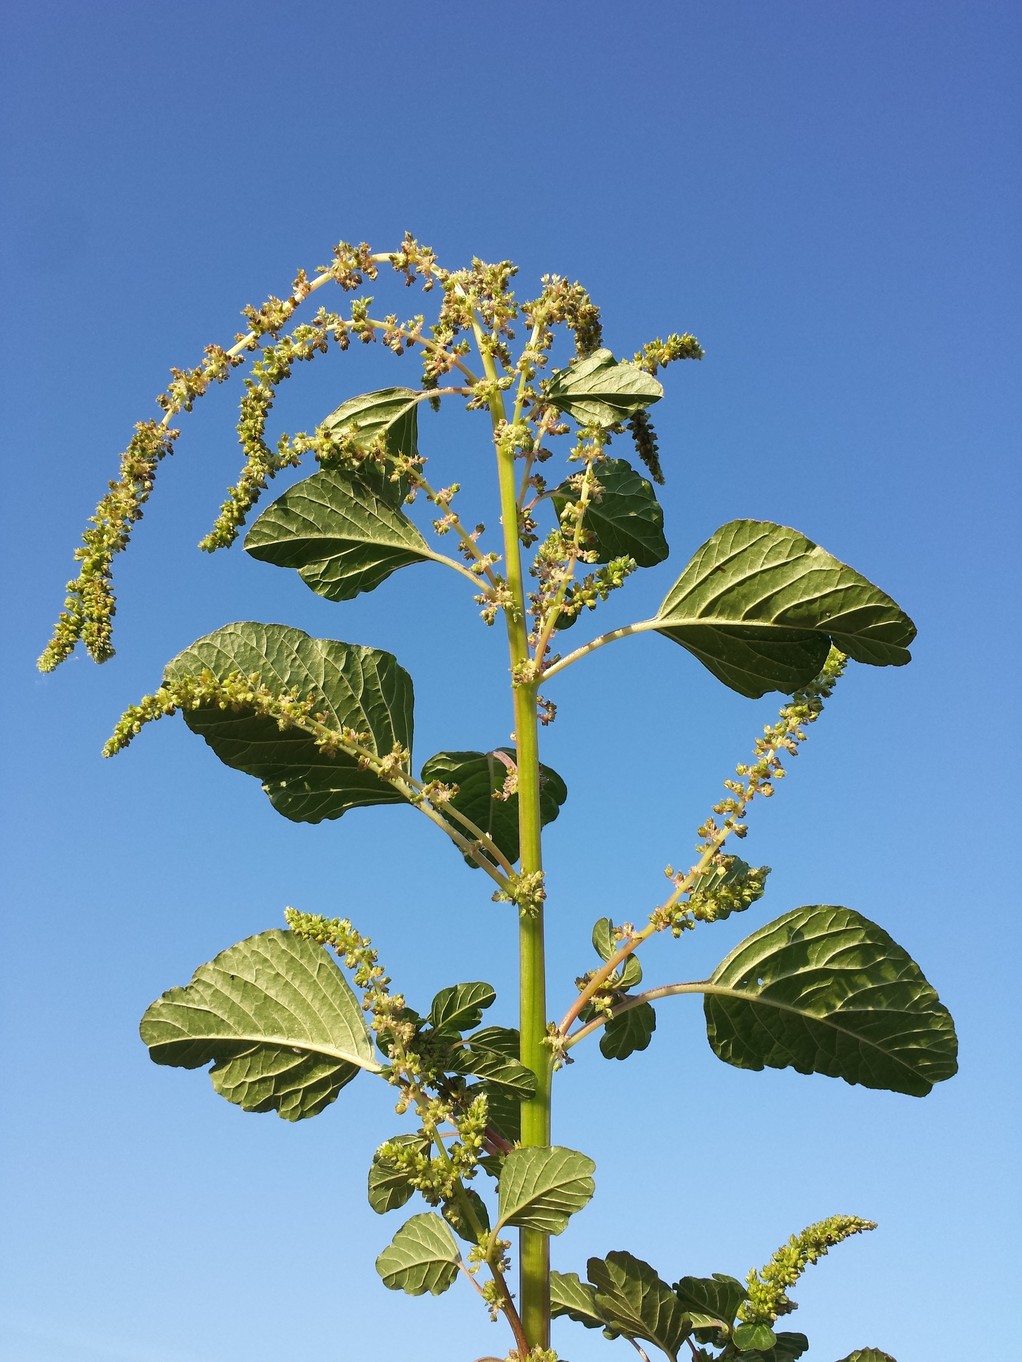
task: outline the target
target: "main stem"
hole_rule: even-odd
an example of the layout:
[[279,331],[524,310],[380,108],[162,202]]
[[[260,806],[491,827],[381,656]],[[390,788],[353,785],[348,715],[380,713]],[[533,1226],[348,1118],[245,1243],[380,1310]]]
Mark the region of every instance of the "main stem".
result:
[[[506,581],[512,599],[505,612],[513,690],[520,848],[520,872],[523,877],[542,871],[541,830],[539,796],[539,752],[536,681],[522,679],[522,670],[530,661],[524,581],[519,534],[515,458],[513,445],[499,437],[506,413],[499,393],[490,400],[490,414],[495,429]],[[536,1094],[521,1105],[521,1147],[549,1147],[551,1140],[551,1052],[545,1043],[547,1023],[546,1006],[544,916],[541,902],[520,914],[520,1058],[536,1077]],[[520,1230],[520,1315],[530,1348],[549,1347],[550,1323],[549,1284],[549,1235],[536,1230]],[[496,368],[481,327],[475,331],[487,379],[496,380]]]

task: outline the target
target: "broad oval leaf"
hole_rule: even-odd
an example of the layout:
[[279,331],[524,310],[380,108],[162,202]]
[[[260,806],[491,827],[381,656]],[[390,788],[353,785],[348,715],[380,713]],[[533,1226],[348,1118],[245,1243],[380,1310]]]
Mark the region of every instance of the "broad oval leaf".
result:
[[893,600],[866,579],[795,530],[767,522],[740,519],[724,525],[697,552],[663,602],[653,623],[657,631],[686,648],[731,689],[754,698],[772,690],[790,693],[806,685],[821,669],[832,644],[857,661],[874,665],[903,665],[910,660],[908,646],[915,636],[915,627]]
[[605,1259],[591,1258],[587,1266],[587,1276],[596,1289],[596,1307],[609,1324],[627,1337],[651,1343],[676,1362],[679,1350],[690,1331],[690,1323],[676,1295],[649,1264],[624,1251],[613,1251]]
[[360,1005],[326,948],[289,932],[272,929],[233,946],[199,968],[188,985],[171,989],[148,1008],[141,1022],[140,1033],[155,1063],[192,1069],[214,1063],[210,1074],[215,1090],[247,1111],[274,1111],[291,1121],[318,1114],[361,1069],[381,1072]]
[[335,435],[352,438],[357,447],[364,449],[381,440],[389,453],[417,457],[417,414],[422,395],[402,387],[394,387],[357,396],[346,401],[320,423]]
[[708,1278],[684,1277],[675,1284],[674,1289],[679,1301],[694,1327],[703,1328],[718,1325],[730,1328],[737,1315],[739,1308],[748,1297],[748,1292],[742,1283],[729,1275],[716,1273]]
[[[264,686],[281,695],[296,687],[302,696],[312,696],[330,728],[348,728],[365,735],[363,744],[379,756],[389,754],[395,746],[411,749],[413,687],[409,676],[390,653],[332,640],[318,639],[283,625],[241,622],[230,624],[196,641],[169,663],[164,672],[167,682],[197,676],[207,671],[223,681],[234,674],[257,675]],[[404,802],[402,794],[342,751],[331,757],[317,748],[311,736],[296,729],[280,730],[274,720],[245,711],[208,707],[184,712],[186,725],[203,738],[226,765],[257,777],[277,812],[294,821],[315,822],[339,817],[353,807]]]
[[[519,859],[519,799],[516,793],[506,798],[498,798],[506,780],[516,772],[513,749],[501,748],[489,753],[470,751],[440,752],[428,759],[422,769],[421,777],[424,783],[436,781],[459,788],[449,803],[490,838],[512,864]],[[540,818],[543,826],[555,821],[567,796],[567,788],[560,776],[548,766],[540,765]],[[469,865],[475,864],[470,858],[465,857]]]
[[464,1032],[478,1025],[484,1010],[490,1007],[496,998],[496,992],[489,984],[482,982],[472,982],[459,984],[440,990],[433,999],[428,1019],[435,1028],[457,1032]]
[[398,1230],[391,1243],[376,1259],[376,1269],[388,1289],[400,1289],[411,1295],[431,1294],[439,1295],[448,1289],[457,1276],[460,1254],[450,1229],[438,1215],[428,1212],[413,1217]]
[[617,1331],[611,1328],[600,1312],[597,1304],[595,1287],[581,1281],[577,1274],[552,1271],[550,1275],[550,1293],[551,1313],[553,1317],[565,1316],[589,1328],[601,1328],[608,1338],[619,1337]]
[[708,983],[704,1006],[709,1041],[716,1054],[731,1065],[752,1069],[792,1067],[803,1073],[821,1073],[856,1084],[921,1096],[956,1072],[957,1043],[952,1018],[914,961],[883,929],[846,907],[810,906],[793,910],[747,938],[717,967]]
[[[624,460],[606,459],[598,464],[595,471],[601,488],[598,498],[587,507],[583,524],[589,538],[587,546],[597,552],[596,562],[604,563],[621,556],[631,556],[641,568],[653,566],[668,558],[669,548],[663,534],[663,512],[650,483]],[[558,513],[576,496],[568,483],[553,491],[552,499]]]
[[312,590],[330,600],[347,600],[372,590],[398,568],[434,557],[418,529],[399,509],[400,494],[379,479],[337,467],[318,472],[289,489],[258,517],[245,539],[245,549],[257,559],[282,567],[294,568]]
[[545,387],[545,398],[559,411],[571,416],[582,425],[609,426],[618,424],[660,399],[664,390],[657,380],[630,362],[616,360],[610,350],[602,348],[583,358],[572,361],[567,367],[552,374]]
[[623,1060],[633,1053],[647,1049],[656,1026],[656,1017],[654,1009],[648,1002],[642,1002],[630,1007],[607,1022],[600,1037],[599,1048],[605,1058]]
[[570,1216],[583,1208],[593,1196],[595,1163],[585,1155],[562,1147],[523,1147],[512,1150],[504,1161],[499,1184],[499,1208],[497,1229],[509,1225],[536,1230],[553,1235],[560,1234],[566,1226]]

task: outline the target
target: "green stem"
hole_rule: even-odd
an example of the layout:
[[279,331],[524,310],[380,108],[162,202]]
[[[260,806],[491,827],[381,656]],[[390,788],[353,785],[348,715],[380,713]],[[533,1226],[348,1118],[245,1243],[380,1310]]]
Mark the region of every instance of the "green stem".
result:
[[657,628],[658,622],[652,619],[613,630],[587,643],[544,669],[543,676],[547,679],[562,671],[574,662],[598,649],[606,644],[637,633]]
[[694,993],[704,994],[715,993],[721,996],[734,997],[734,990],[715,987],[710,981],[669,984],[645,991],[641,994],[631,995],[623,1002],[614,1006],[606,1015],[602,1014],[581,1027],[563,1042],[562,1049],[566,1051],[613,1019],[640,1005],[653,1002],[666,997]]
[[[511,1328],[518,1351],[524,1356],[528,1349],[523,1325],[500,1267],[494,1260],[493,1241],[497,1236],[490,1234],[490,1244],[485,1261],[501,1297],[500,1308]],[[463,1181],[459,1177],[455,1184],[455,1198],[467,1223],[479,1244],[485,1243],[486,1232],[475,1212]],[[452,1161],[441,1136],[434,1123],[424,1120],[424,1127],[430,1135],[439,1157],[449,1171],[453,1171]],[[477,1289],[478,1285],[470,1274],[466,1274]]]
[[[520,873],[525,876],[542,872],[537,701],[536,679],[524,679],[532,663],[528,640],[525,590],[518,522],[518,494],[513,444],[500,436],[507,418],[502,397],[495,389],[489,403],[496,444],[506,581],[512,599],[505,612],[512,677],[519,808]],[[541,904],[520,914],[520,1058],[536,1077],[536,1094],[521,1104],[522,1147],[549,1147],[550,1143],[551,1053],[547,1047],[544,924]],[[524,1229],[520,1233],[520,1311],[529,1347],[550,1347],[549,1236],[541,1231]],[[495,385],[498,376],[488,339],[476,320],[474,330],[487,381]]]

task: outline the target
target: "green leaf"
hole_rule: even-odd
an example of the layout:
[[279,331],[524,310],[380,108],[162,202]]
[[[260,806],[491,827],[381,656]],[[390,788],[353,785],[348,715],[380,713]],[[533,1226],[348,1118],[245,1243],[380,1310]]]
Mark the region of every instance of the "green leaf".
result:
[[385,482],[338,467],[318,472],[289,489],[259,516],[245,538],[245,548],[254,558],[295,570],[314,592],[332,601],[346,600],[372,590],[398,568],[435,557],[416,527],[399,509],[400,493]]
[[357,396],[346,401],[320,423],[335,436],[352,437],[358,448],[367,449],[378,440],[382,440],[390,454],[417,457],[417,414],[421,396],[406,388],[396,387]]
[[475,1048],[493,1051],[509,1059],[517,1059],[520,1053],[520,1032],[515,1028],[496,1026],[489,1026],[474,1033],[468,1037],[468,1044]]
[[[519,1032],[514,1028],[486,1027],[468,1038],[471,1055],[465,1062],[467,1072],[470,1064],[479,1064],[492,1072],[494,1077],[488,1081],[468,1087],[467,1095],[471,1097],[478,1091],[484,1091],[488,1100],[488,1123],[513,1144],[520,1140],[520,1103],[523,1096],[533,1096],[535,1089],[534,1074],[519,1062],[520,1044]],[[460,1049],[452,1051],[452,1065],[458,1072]],[[511,1085],[505,1086],[502,1079],[511,1079]]]
[[729,1275],[715,1273],[709,1278],[685,1277],[676,1283],[674,1289],[680,1303],[694,1327],[703,1328],[719,1325],[730,1328],[742,1303],[748,1298],[747,1290],[741,1282]]
[[520,1099],[510,1090],[493,1083],[484,1082],[471,1085],[466,1089],[466,1096],[471,1100],[479,1091],[486,1094],[488,1102],[488,1125],[494,1129],[508,1142],[513,1145],[521,1140],[521,1116]]
[[[598,498],[587,506],[583,524],[590,538],[586,546],[595,551],[600,564],[622,556],[631,556],[640,567],[650,567],[663,561],[669,556],[669,548],[663,534],[663,511],[654,493],[652,485],[624,460],[606,459],[598,464],[595,471],[601,488]],[[552,493],[552,499],[559,516],[565,506],[576,499],[576,491],[566,482]]]
[[473,1043],[454,1049],[447,1063],[454,1072],[477,1077],[511,1092],[519,1099],[528,1099],[536,1094],[536,1080],[534,1073],[517,1059]]
[[[409,1172],[377,1150],[369,1170],[368,1179],[368,1200],[371,1207],[379,1215],[405,1205],[416,1190],[408,1180]],[[399,1135],[388,1143],[416,1148],[422,1155],[426,1153],[428,1142],[418,1133]]]
[[895,1359],[885,1352],[875,1348],[857,1349],[845,1358],[839,1362],[895,1362]]
[[247,1111],[277,1111],[282,1118],[292,1121],[315,1115],[330,1103],[361,1069],[380,1072],[360,1005],[326,948],[289,932],[273,930],[246,939],[197,969],[189,985],[171,989],[147,1009],[140,1024],[141,1035],[155,1063],[192,1069],[214,1062],[210,1074],[215,1090]]
[[435,1028],[460,1033],[479,1025],[483,1011],[493,1004],[496,997],[495,991],[489,984],[481,982],[459,984],[442,990],[434,997],[428,1019]]
[[[476,1244],[480,1237],[475,1233],[459,1198],[455,1197],[444,1202],[442,1206],[443,1217],[459,1237],[470,1244]],[[489,1217],[487,1207],[477,1192],[471,1188],[464,1188],[462,1194],[469,1202],[481,1231],[489,1233]]]
[[803,1334],[799,1333],[782,1332],[776,1335],[776,1341],[773,1347],[765,1351],[754,1349],[743,1352],[742,1362],[794,1362],[809,1350],[808,1338]]
[[[598,919],[594,925],[592,935],[592,943],[596,951],[605,962],[610,960],[620,947],[621,942],[615,935],[615,925],[609,917]],[[616,980],[615,987],[625,990],[638,984],[642,978],[642,968],[637,956],[633,954],[627,958],[622,967],[611,979]]]
[[662,386],[656,380],[633,364],[625,361],[617,361],[608,349],[599,349],[583,359],[575,360],[565,368],[552,374],[545,387],[545,397],[557,410],[573,417],[579,424],[606,427],[623,422],[630,416],[657,401],[663,394]]
[[[167,682],[211,673],[221,681],[236,673],[257,676],[272,692],[284,694],[296,686],[302,696],[311,695],[330,728],[350,728],[365,735],[364,745],[377,755],[389,754],[395,746],[412,747],[412,682],[390,653],[335,641],[319,639],[282,625],[241,622],[228,625],[194,642],[167,665],[164,676]],[[293,821],[315,822],[339,817],[353,807],[405,802],[401,793],[346,754],[325,755],[309,735],[296,729],[280,730],[275,720],[245,711],[210,707],[184,712],[187,727],[203,737],[223,763],[257,777],[276,810]]]
[[596,1307],[609,1324],[627,1337],[651,1343],[676,1362],[678,1351],[690,1330],[690,1324],[675,1294],[649,1264],[626,1252],[613,1251],[605,1259],[591,1258],[587,1266],[587,1276],[596,1289]]
[[744,911],[763,895],[769,867],[760,867],[753,871],[753,867],[736,855],[721,856],[703,872],[694,878],[687,902],[688,907],[694,914],[697,909],[710,921],[722,921],[734,912]]
[[376,1269],[388,1289],[400,1289],[411,1295],[431,1294],[439,1295],[448,1289],[457,1276],[460,1254],[450,1229],[438,1215],[428,1212],[413,1217],[398,1230],[391,1243],[376,1259]]
[[[512,749],[502,748],[490,753],[469,751],[441,752],[429,758],[421,770],[423,783],[435,781],[458,787],[458,792],[450,801],[451,805],[489,836],[508,860],[513,863],[519,859],[519,801],[517,793],[505,799],[496,797],[516,768]],[[567,789],[561,777],[549,767],[540,765],[540,818],[544,826],[554,821],[567,796]]]
[[654,1009],[649,1003],[644,1002],[630,1007],[625,1011],[609,1020],[604,1027],[600,1038],[599,1047],[605,1058],[623,1060],[635,1052],[647,1049],[656,1026],[656,1017]]
[[731,1337],[735,1347],[740,1351],[746,1353],[753,1350],[772,1352],[777,1339],[773,1329],[769,1325],[762,1323],[744,1323],[736,1326]]
[[512,1150],[505,1159],[499,1183],[499,1211],[497,1228],[510,1225],[556,1235],[563,1231],[571,1215],[582,1209],[592,1197],[594,1190],[593,1172],[595,1168],[593,1161],[580,1153],[561,1147],[526,1147]]
[[602,1328],[608,1338],[619,1337],[617,1331],[610,1328],[600,1312],[596,1300],[596,1291],[594,1287],[581,1281],[576,1273],[567,1274],[552,1271],[550,1275],[550,1290],[551,1312],[553,1317],[565,1316],[589,1328]]
[[867,1086],[921,1096],[956,1071],[957,1044],[952,1018],[913,960],[880,927],[845,907],[809,906],[791,911],[744,940],[714,971],[704,1004],[709,1042],[719,1057],[740,1068],[791,1067],[803,1073],[817,1072]]
[[740,519],[724,525],[697,552],[663,602],[654,621],[657,631],[686,648],[724,683],[741,694],[755,698],[773,689],[791,694],[820,672],[831,643],[855,660],[874,665],[902,665],[910,661],[908,647],[916,633],[911,620],[877,587],[796,531],[767,522]]

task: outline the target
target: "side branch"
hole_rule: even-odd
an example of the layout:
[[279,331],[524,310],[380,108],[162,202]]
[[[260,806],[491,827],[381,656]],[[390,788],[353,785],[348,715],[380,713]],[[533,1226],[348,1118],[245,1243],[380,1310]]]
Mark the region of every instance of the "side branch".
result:
[[627,999],[594,1018],[569,1036],[559,1045],[559,1049],[567,1051],[584,1038],[593,1033],[613,1019],[643,1004],[653,1002],[664,997],[694,993],[702,994],[715,992],[732,996],[732,990],[717,988],[707,981],[701,982],[680,982],[647,990],[640,994],[629,995]]
[[246,676],[238,672],[221,679],[208,672],[168,683],[124,712],[102,753],[107,758],[125,749],[145,725],[180,711],[214,706],[273,720],[281,731],[294,729],[309,734],[318,750],[329,756],[342,752],[397,790],[409,803],[443,831],[473,863],[484,870],[503,891],[515,872],[505,856],[484,831],[451,804],[443,814],[429,802],[428,788],[407,770],[408,753],[400,749],[382,756],[363,743],[364,735],[349,729],[335,729],[325,722],[323,715],[314,711],[314,698],[302,696],[296,688],[279,694],[263,685],[258,674]]
[[541,679],[546,680],[560,672],[579,659],[616,640],[656,628],[658,622],[651,619],[616,629],[598,637],[548,666],[543,667]]

